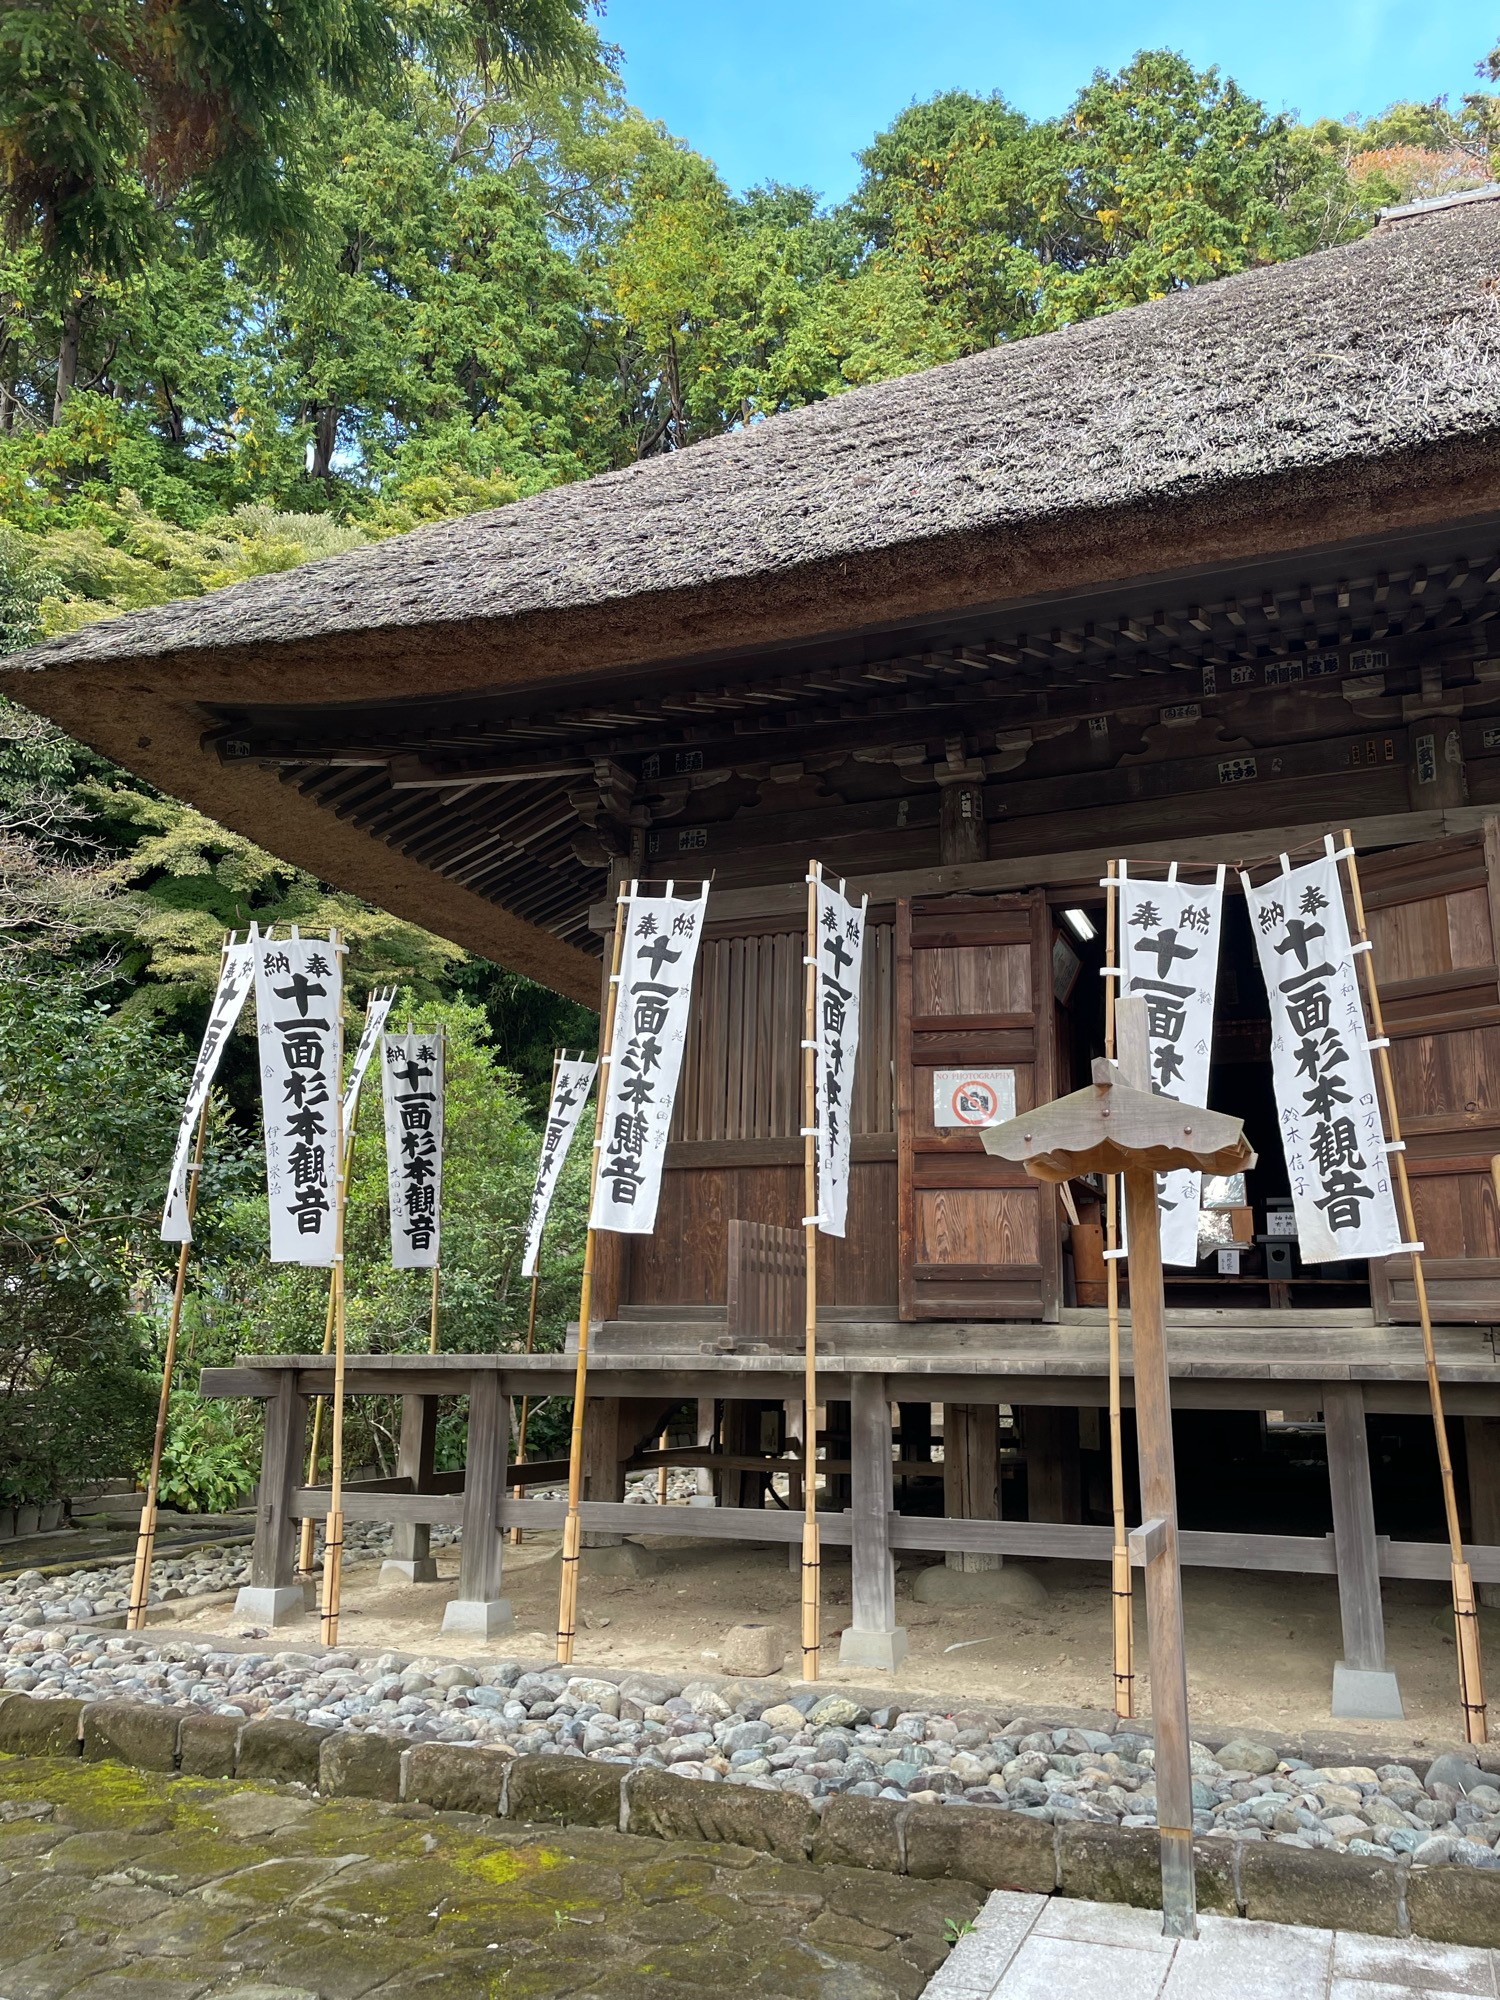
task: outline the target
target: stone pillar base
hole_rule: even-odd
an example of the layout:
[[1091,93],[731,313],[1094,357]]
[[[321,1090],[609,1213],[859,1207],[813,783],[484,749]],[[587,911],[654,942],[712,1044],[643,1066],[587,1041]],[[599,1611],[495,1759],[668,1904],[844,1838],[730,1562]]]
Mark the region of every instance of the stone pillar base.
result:
[[888,1631],[865,1631],[849,1627],[840,1636],[839,1666],[893,1672],[905,1659],[908,1649],[908,1638],[905,1629],[898,1627]]
[[427,1556],[409,1559],[388,1558],[383,1560],[379,1580],[381,1585],[399,1586],[405,1584],[438,1582],[438,1570],[435,1558]]
[[445,1632],[461,1633],[490,1638],[512,1629],[515,1623],[510,1600],[502,1598],[497,1600],[476,1600],[454,1599],[446,1606],[441,1629]]
[[1331,1711],[1335,1719],[1364,1720],[1404,1720],[1404,1711],[1396,1674],[1388,1670],[1358,1670],[1339,1662],[1334,1666]]
[[305,1615],[308,1608],[305,1591],[301,1583],[283,1587],[264,1587],[244,1586],[239,1590],[235,1605],[235,1616],[246,1618],[255,1623],[274,1627],[291,1623]]

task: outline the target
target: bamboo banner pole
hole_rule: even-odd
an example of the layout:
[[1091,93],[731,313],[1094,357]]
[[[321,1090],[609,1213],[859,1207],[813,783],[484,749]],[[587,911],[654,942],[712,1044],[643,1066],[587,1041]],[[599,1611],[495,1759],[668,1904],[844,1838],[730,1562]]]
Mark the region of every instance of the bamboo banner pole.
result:
[[[1126,1523],[1122,1431],[1122,1361],[1119,1289],[1119,1180],[1115,1174],[1105,1175],[1105,1244],[1109,1364],[1109,1435],[1113,1530],[1111,1568],[1111,1593],[1113,1628],[1113,1684],[1115,1713],[1122,1718],[1134,1717],[1133,1628],[1132,1578]],[[1105,1055],[1113,1061],[1116,1054],[1115,1004],[1119,978],[1116,956],[1118,948],[1118,896],[1115,860],[1108,861],[1105,1003]]]
[[[187,1239],[180,1244],[165,1349],[159,1402],[146,1490],[142,1510],[125,1627],[130,1631],[142,1630],[146,1622],[157,1521],[159,1481],[191,1244]],[[198,1120],[186,1194],[186,1210],[189,1226],[195,1213],[205,1145],[211,1094],[206,1092]],[[229,941],[226,937],[221,953],[221,980]]]
[[1415,1292],[1422,1331],[1424,1357],[1450,1550],[1450,1566],[1459,1671],[1459,1687],[1467,1740],[1478,1745],[1487,1742],[1487,1708],[1484,1694],[1477,1608],[1471,1570],[1465,1556],[1432,1329],[1431,1312],[1402,1135],[1389,1050],[1351,830],[1344,829],[1343,842],[1358,935],[1357,951],[1363,957],[1367,998],[1386,1111],[1388,1135],[1401,1204],[1401,1224],[1409,1244]]
[[[539,1293],[541,1243],[539,1239],[537,1251],[537,1269],[533,1272],[531,1280],[525,1352],[528,1356],[533,1352]],[[518,1427],[516,1465],[525,1464],[530,1406],[529,1395],[522,1395]],[[568,1052],[564,1049],[554,1051],[551,1082],[549,1088],[549,1108],[555,1096],[558,1071]],[[522,1546],[523,1530],[517,1526],[511,1529],[511,1546]],[[525,1495],[524,1482],[517,1482],[512,1489],[512,1497],[520,1501]]]
[[[582,1459],[589,1336],[596,1232],[592,1225],[587,1229],[580,1296],[578,1344],[570,1447],[568,1507],[564,1525],[557,1639],[557,1663],[571,1665],[576,1633],[578,1574],[581,1534],[578,1509],[581,1497]],[[603,1138],[602,1119],[607,1097],[610,1060],[623,947],[625,914],[630,893],[622,882],[618,895],[607,1002],[602,1028],[596,1102],[596,1128],[590,1177],[590,1217],[598,1179]]]
[[[306,1482],[308,1488],[315,1487],[321,1447],[321,1433],[327,1397],[319,1396],[313,1399],[313,1417]],[[297,1575],[305,1581],[312,1579],[315,1530],[314,1516],[306,1515],[301,1523]],[[330,1271],[324,1330],[321,1352],[326,1356],[332,1351],[335,1313],[335,1290],[333,1272]],[[353,1138],[351,1134],[346,1170],[353,1164]]]
[[[432,1267],[429,1336],[429,1352],[435,1354],[438,1350],[438,1328],[441,1239],[441,1221],[439,1217],[438,1254]],[[447,1081],[445,1028],[440,1024],[436,1035],[440,1057],[439,1071],[441,1075],[445,1109]],[[446,1144],[446,1117],[443,1122],[443,1139]]]
[[805,1366],[803,1444],[804,1471],[803,1480],[804,1517],[801,1575],[801,1627],[803,1681],[815,1682],[819,1677],[821,1642],[820,1593],[820,1536],[816,1513],[816,1422],[817,1204],[816,1075],[817,972],[817,886],[820,864],[810,861],[807,879],[807,942],[804,985],[803,1094],[805,1277]]
[[[329,1510],[325,1521],[321,1629],[322,1642],[331,1648],[337,1644],[341,1591],[343,1535],[342,1501],[345,1358],[345,1231],[349,1185],[348,1167],[353,1145],[345,1141],[341,1103],[346,1006],[342,981],[335,1049],[334,1115],[336,1179],[335,1237],[331,1298],[332,1302],[335,1364],[331,1432],[331,1464]],[[347,947],[331,932],[329,945],[341,956]]]

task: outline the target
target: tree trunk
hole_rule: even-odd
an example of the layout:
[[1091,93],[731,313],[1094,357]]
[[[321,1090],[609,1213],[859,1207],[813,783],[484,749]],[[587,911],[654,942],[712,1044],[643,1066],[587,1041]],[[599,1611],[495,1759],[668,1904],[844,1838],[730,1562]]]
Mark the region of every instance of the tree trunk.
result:
[[75,307],[69,309],[64,316],[58,361],[53,414],[53,423],[59,421],[65,404],[75,385],[78,370],[81,320],[81,312]]
[[325,403],[313,406],[309,413],[313,419],[313,433],[308,445],[306,468],[308,476],[318,481],[327,481],[331,475],[331,464],[337,442],[338,412],[334,405]]

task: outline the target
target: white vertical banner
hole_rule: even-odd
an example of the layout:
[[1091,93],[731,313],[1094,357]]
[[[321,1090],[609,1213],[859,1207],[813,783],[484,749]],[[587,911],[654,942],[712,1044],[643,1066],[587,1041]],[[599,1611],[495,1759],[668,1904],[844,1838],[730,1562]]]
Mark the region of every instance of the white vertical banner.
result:
[[342,960],[336,941],[294,935],[288,940],[257,939],[254,945],[257,1012],[270,1215],[270,1260],[323,1268],[333,1264],[336,1242],[338,1063]]
[[[1155,1093],[1190,1104],[1207,1106],[1222,915],[1223,866],[1210,886],[1180,883],[1174,866],[1165,880],[1129,879],[1125,860],[1118,863],[1122,995],[1146,999],[1151,1088]],[[1195,1268],[1199,1258],[1198,1237],[1202,1174],[1191,1168],[1157,1174],[1163,1263]]]
[[529,1278],[536,1273],[540,1244],[560,1172],[568,1154],[597,1071],[597,1061],[585,1058],[568,1059],[565,1054],[558,1062],[547,1113],[528,1218],[521,1274]]
[[1402,1247],[1366,1024],[1336,858],[1332,852],[1293,870],[1282,856],[1282,873],[1257,888],[1241,876],[1271,1011],[1273,1080],[1302,1262],[1313,1263],[1388,1255]]
[[254,980],[254,943],[257,933],[254,925],[245,942],[231,942],[225,954],[218,985],[187,1094],[172,1161],[167,1198],[159,1234],[163,1242],[184,1243],[193,1240],[188,1207],[188,1173],[197,1122],[213,1082],[227,1040],[237,1021]]
[[368,1002],[364,1025],[351,1070],[345,1084],[341,1106],[341,1129],[346,1149],[352,1137],[360,1094],[367,1069],[393,1003],[394,992],[372,994]]
[[845,1234],[848,1194],[853,1088],[860,1030],[860,988],[868,898],[863,898],[857,907],[827,881],[818,867],[814,873],[816,924],[815,1098],[817,1226],[821,1233],[842,1239]]
[[628,1234],[650,1234],[654,1228],[664,1156],[684,1051],[694,971],[705,918],[708,883],[694,900],[676,899],[669,881],[664,895],[645,895],[633,884],[628,894],[605,1101],[601,1107],[595,1144],[601,1158],[590,1219],[590,1227]]
[[444,1041],[440,1032],[383,1036],[382,1077],[388,1175],[388,1195],[393,1267],[400,1269],[429,1269],[440,1262],[441,1212],[444,1128]]

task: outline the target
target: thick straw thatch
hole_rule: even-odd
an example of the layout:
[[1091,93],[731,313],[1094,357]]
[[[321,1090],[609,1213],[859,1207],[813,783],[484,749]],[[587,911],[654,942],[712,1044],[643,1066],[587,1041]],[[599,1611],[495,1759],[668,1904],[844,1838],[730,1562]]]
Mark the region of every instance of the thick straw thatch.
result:
[[186,603],[94,626],[29,654],[28,669],[226,646],[305,645],[323,636],[525,619],[781,576],[835,560],[877,577],[890,551],[1189,499],[1495,437],[1500,411],[1500,199],[1449,206],[1349,246],[1177,294],[1167,299],[839,397],[679,453]]

